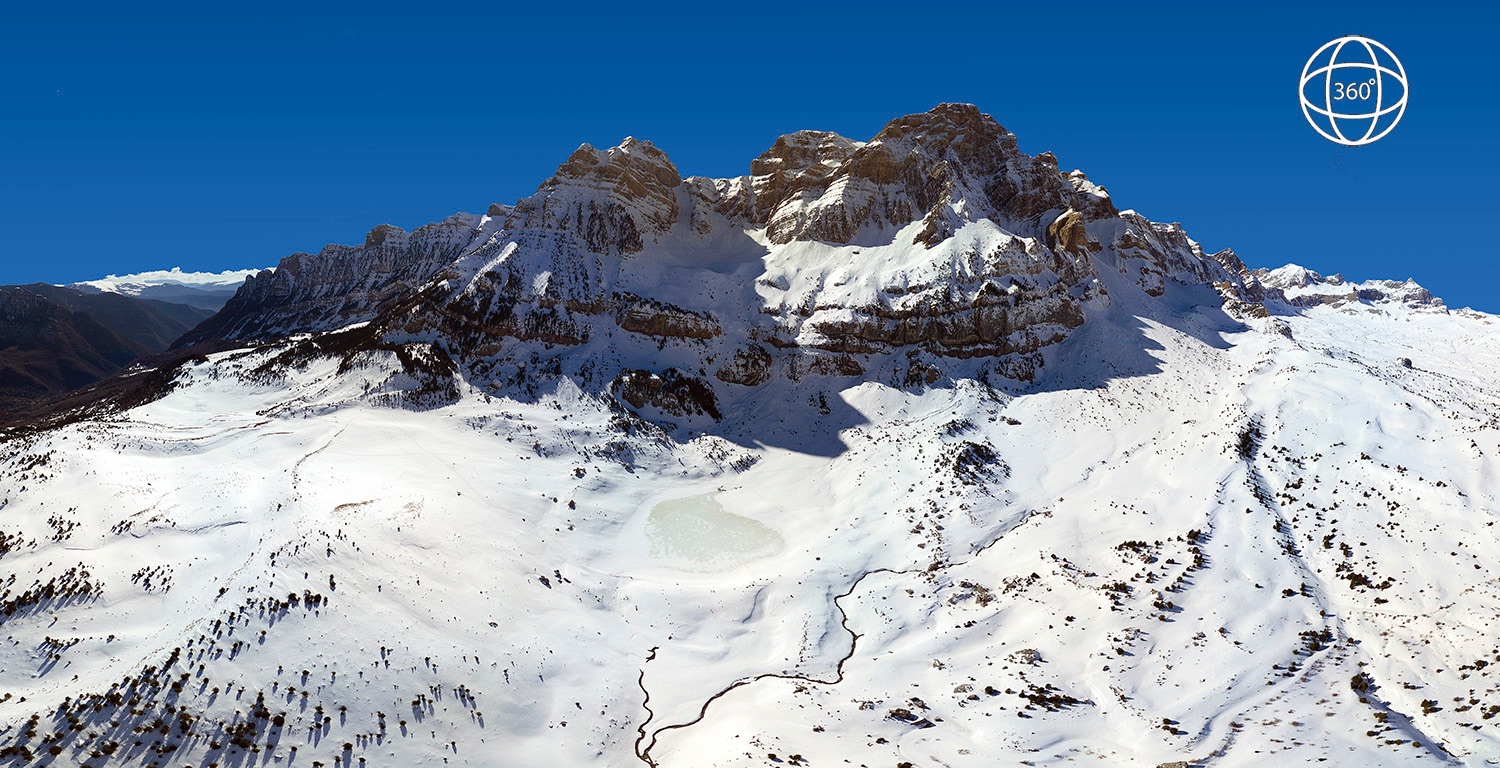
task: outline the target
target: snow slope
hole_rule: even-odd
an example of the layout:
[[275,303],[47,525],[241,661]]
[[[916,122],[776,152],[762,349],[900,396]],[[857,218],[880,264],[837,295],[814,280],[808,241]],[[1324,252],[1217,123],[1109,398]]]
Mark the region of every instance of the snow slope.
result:
[[[1088,248],[1071,254],[984,216],[955,223],[949,238],[920,251],[913,226],[850,243],[776,240],[715,213],[640,236],[641,248],[611,261],[548,230],[505,225],[507,209],[477,222],[466,254],[426,283],[422,295],[337,330],[321,329],[196,358],[159,400],[9,435],[0,446],[0,691],[0,748],[22,764],[147,765],[991,766],[996,765],[1485,765],[1500,757],[1500,641],[1496,496],[1500,491],[1500,339],[1493,317],[1381,293],[1313,303],[1256,279],[1226,288],[1234,261],[1203,255],[1179,229],[1124,214],[1087,221]],[[1067,278],[1048,268],[1010,281],[1079,312],[1014,378],[990,355],[944,355],[894,338],[855,352],[818,347],[841,333],[837,313],[882,319],[891,284],[953,294],[982,288],[988,254],[1008,264],[1074,263]],[[507,291],[518,312],[553,313],[544,333],[484,306],[504,338],[472,347],[424,317]],[[762,378],[712,373],[776,328]],[[634,244],[596,227],[600,242]]]
[[[281,765],[351,755],[379,764],[577,764],[748,765],[799,754],[807,763],[989,765],[1000,756],[1042,764],[1131,764],[1191,758],[1226,766],[1324,758],[1341,765],[1465,761],[1498,753],[1489,726],[1496,598],[1494,354],[1493,322],[1386,306],[1278,317],[1292,336],[1230,324],[1188,288],[1100,314],[1061,347],[1042,382],[1006,393],[961,378],[913,391],[843,378],[777,382],[724,405],[734,424],[685,441],[638,433],[621,462],[610,408],[561,379],[530,403],[470,392],[435,412],[373,407],[360,401],[396,367],[380,360],[340,377],[323,361],[273,381],[250,373],[273,352],[226,353],[193,368],[174,394],[110,421],[82,423],[6,444],[4,530],[28,541],[5,555],[11,594],[81,564],[99,594],[24,608],[5,623],[6,739],[35,711],[45,715],[37,734],[65,733],[64,763],[111,739],[125,762],[256,764],[207,727],[158,757],[130,731],[170,702],[204,720],[244,721],[257,695],[286,721],[256,745]],[[659,503],[701,495],[773,532],[782,544],[707,564],[665,551],[650,524]],[[182,693],[142,695],[144,714],[85,713],[75,731],[52,717],[67,696],[101,692],[182,647],[168,677],[188,673]],[[311,593],[324,602],[267,610],[264,601]],[[1183,332],[1184,318],[1225,324],[1214,334]],[[1359,674],[1373,681],[1363,699],[1349,684]]]

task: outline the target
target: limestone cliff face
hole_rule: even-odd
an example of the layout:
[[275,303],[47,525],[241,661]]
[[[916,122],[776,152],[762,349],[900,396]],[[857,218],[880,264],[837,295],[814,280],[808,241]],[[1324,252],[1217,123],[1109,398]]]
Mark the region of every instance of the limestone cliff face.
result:
[[616,298],[615,322],[620,328],[633,333],[666,338],[710,339],[721,334],[721,327],[712,314],[686,310],[647,298],[627,294]]
[[773,243],[813,240],[845,244],[887,242],[894,231],[914,222],[922,223],[916,241],[930,247],[948,238],[961,224],[985,218],[998,222],[1014,233],[1033,235],[1046,226],[1043,214],[1073,207],[1092,219],[1115,215],[1114,207],[1102,188],[1076,182],[1058,171],[1055,158],[1046,153],[1032,158],[1019,150],[1015,136],[970,104],[942,104],[928,112],[895,119],[869,142],[854,142],[834,134],[806,131],[783,137],[751,165],[750,201],[726,200],[727,210],[748,211]]
[[[1049,152],[1033,157],[1021,152],[1013,135],[972,105],[944,104],[931,111],[894,120],[868,142],[855,142],[832,133],[804,131],[784,136],[751,164],[750,175],[734,184],[717,185],[709,199],[724,216],[763,228],[767,240],[776,246],[808,242],[865,246],[869,252],[851,251],[845,268],[872,272],[859,291],[827,290],[827,274],[816,291],[789,290],[775,295],[765,310],[779,321],[766,337],[773,345],[867,354],[914,346],[957,357],[1032,355],[1083,322],[1082,302],[1097,294],[1088,255],[1099,246],[1087,233],[1088,222],[1118,216],[1108,194],[1079,173],[1063,174]],[[915,269],[886,275],[879,267],[891,246],[923,250]],[[996,225],[1000,231],[982,244],[957,234],[966,227],[981,223]],[[1035,366],[1032,358],[1012,368],[1021,375]]]
[[619,146],[605,150],[581,145],[534,194],[508,209],[493,205],[466,256],[446,266],[433,287],[417,296],[417,304],[400,321],[405,332],[437,331],[467,355],[494,355],[508,341],[533,341],[566,346],[583,344],[610,326],[645,336],[704,339],[720,334],[719,325],[710,313],[683,309],[650,296],[621,289],[615,278],[621,264],[656,243],[680,218],[678,195],[685,185],[674,164],[649,142],[628,138]]
[[1070,207],[1050,223],[1046,230],[1048,246],[1059,251],[1076,254],[1087,254],[1090,243],[1083,215]]
[[[1084,321],[1083,304],[1100,294],[1093,266],[1087,258],[1054,252],[1034,239],[1016,237],[991,224],[971,226],[951,239],[930,248],[915,243],[863,250],[855,257],[869,259],[869,272],[854,280],[838,266],[815,281],[795,273],[781,277],[787,289],[774,292],[775,282],[762,291],[770,300],[765,311],[777,322],[766,338],[775,346],[808,348],[853,355],[880,354],[915,348],[948,357],[1002,357],[1002,370],[1025,379],[1039,362],[1034,353],[1064,337]],[[909,258],[894,269],[882,266],[887,250],[906,251]]]
[[628,137],[619,146],[602,151],[583,144],[558,169],[554,176],[543,184],[536,194],[519,202],[505,224],[508,229],[546,230],[577,235],[593,253],[618,256],[639,252],[648,241],[671,227],[679,213],[674,189],[682,182],[678,171],[665,154],[648,142]]
[[[484,216],[459,215],[411,233],[384,224],[370,232],[363,246],[330,246],[315,256],[296,253],[273,272],[252,278],[221,314],[195,331],[195,337],[251,340],[371,321],[373,335],[392,345],[435,338],[459,361],[488,366],[526,343],[549,349],[656,349],[678,367],[694,359],[693,387],[756,386],[775,376],[859,376],[882,356],[927,356],[902,367],[918,385],[942,375],[942,358],[993,358],[1000,374],[1027,380],[1042,362],[1042,352],[1085,322],[1089,306],[1109,302],[1098,269],[1116,270],[1157,296],[1173,281],[1217,286],[1232,310],[1252,314],[1266,292],[1232,252],[1207,255],[1178,227],[1117,210],[1107,191],[1078,171],[1062,172],[1053,154],[1026,155],[1010,132],[971,105],[945,104],[893,121],[867,142],[828,132],[801,131],[780,137],[737,178],[683,178],[668,156],[649,142],[628,138],[612,149],[581,146],[534,193],[513,205],[491,204]],[[634,368],[615,388],[642,402],[671,401],[653,382],[664,374]]]
[[681,417],[706,416],[716,420],[722,417],[712,390],[704,383],[671,367],[659,373],[643,370],[623,370],[611,384],[610,389],[615,396],[637,409],[650,406],[670,416]]
[[747,348],[735,350],[729,362],[715,372],[715,377],[722,381],[749,387],[757,386],[770,380],[773,357],[769,351],[757,344],[750,344]]
[[356,322],[368,321],[409,294],[459,257],[472,234],[479,217],[458,213],[440,222],[409,232],[383,223],[370,231],[363,246],[329,245],[316,254],[297,253],[283,259],[275,270],[253,275],[221,311],[189,333],[178,346],[212,338],[247,341],[267,339],[301,332],[331,330]]
[[750,183],[744,190],[743,198],[748,200],[748,210],[743,212],[746,219],[763,224],[770,220],[775,208],[785,201],[802,194],[807,190],[823,189],[861,145],[835,133],[816,131],[798,131],[778,138],[771,148],[750,163]]

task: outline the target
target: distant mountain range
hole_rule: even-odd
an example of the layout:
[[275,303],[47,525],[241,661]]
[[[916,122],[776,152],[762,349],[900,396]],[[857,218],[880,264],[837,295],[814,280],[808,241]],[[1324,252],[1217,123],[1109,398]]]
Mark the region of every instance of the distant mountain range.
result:
[[84,386],[114,373],[138,359],[164,350],[175,340],[214,313],[208,309],[111,293],[86,293],[70,288],[41,284],[0,287],[0,409]]
[[183,335],[218,311],[256,269],[217,273],[191,273],[176,269],[100,279],[63,286],[40,284],[0,286],[0,411],[94,383],[142,358],[162,352]]
[[265,270],[229,270],[217,273],[199,272],[185,272],[178,268],[117,276],[113,275],[100,279],[69,284],[65,287],[88,293],[112,293],[187,305],[212,311],[219,310],[248,278]]

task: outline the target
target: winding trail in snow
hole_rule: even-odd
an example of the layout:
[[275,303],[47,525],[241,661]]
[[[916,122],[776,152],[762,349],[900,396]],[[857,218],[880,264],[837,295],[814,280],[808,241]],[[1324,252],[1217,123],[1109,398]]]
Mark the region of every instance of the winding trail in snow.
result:
[[[844,680],[844,666],[855,654],[861,634],[849,627],[849,618],[839,601],[854,593],[865,579],[871,576],[884,573],[895,574],[925,573],[925,569],[903,569],[881,568],[865,572],[851,584],[847,590],[833,598],[833,604],[839,613],[841,626],[851,637],[851,643],[848,651],[836,664],[834,677],[830,680],[823,680],[806,675],[783,673],[766,673],[738,680],[706,699],[695,717],[688,721],[661,727],[647,734],[648,727],[656,714],[649,707],[650,694],[644,683],[645,671],[644,664],[637,682],[645,697],[642,704],[649,716],[638,728],[639,737],[636,742],[635,751],[637,758],[652,768],[658,768],[650,753],[657,745],[662,734],[674,730],[684,729],[695,725],[704,719],[713,703],[734,690],[765,679],[779,679],[799,681],[822,685],[836,685]],[[657,648],[652,648],[647,658],[647,663],[655,659]]]
[[[836,685],[844,680],[844,667],[857,651],[858,642],[862,635],[849,627],[849,617],[840,602],[854,593],[866,578],[880,574],[906,575],[932,572],[925,568],[912,568],[900,569],[885,567],[864,572],[842,593],[834,597],[833,603],[840,616],[840,625],[852,637],[849,651],[836,663],[834,679],[822,680],[805,675],[782,673],[765,673],[738,680],[706,699],[692,720],[662,727],[648,733],[648,728],[656,713],[649,707],[650,693],[645,684],[645,665],[641,669],[637,682],[643,694],[642,707],[647,711],[647,717],[637,729],[639,735],[635,744],[636,757],[651,768],[657,768],[657,764],[651,755],[663,733],[688,728],[702,721],[713,703],[734,690],[768,678],[800,681],[820,685]],[[1005,536],[1030,521],[1036,513],[1029,509],[989,540],[973,544],[971,555],[963,560],[946,562],[937,570],[945,571],[968,563],[998,543]],[[647,663],[655,659],[658,646],[649,650]]]

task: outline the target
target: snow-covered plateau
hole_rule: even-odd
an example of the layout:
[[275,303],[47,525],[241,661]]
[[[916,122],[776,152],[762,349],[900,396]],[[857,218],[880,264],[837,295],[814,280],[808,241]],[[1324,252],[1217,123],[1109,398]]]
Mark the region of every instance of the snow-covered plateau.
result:
[[0,746],[15,765],[160,766],[1050,766],[1485,765],[1500,762],[1500,327],[1483,312],[1452,312],[1414,283],[1348,283],[1297,267],[1250,271],[1229,251],[1208,255],[1179,228],[1116,209],[1105,190],[1046,154],[1027,156],[995,121],[961,104],[895,120],[868,143],[808,130],[782,138],[739,179],[684,178],[648,141],[579,150],[530,198],[415,230],[378,226],[362,246],[331,246],[250,278],[220,313],[183,339],[177,361],[122,375],[91,404],[8,427],[0,449]]

